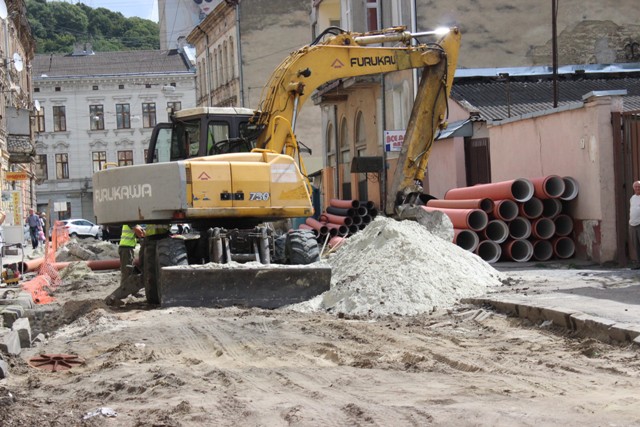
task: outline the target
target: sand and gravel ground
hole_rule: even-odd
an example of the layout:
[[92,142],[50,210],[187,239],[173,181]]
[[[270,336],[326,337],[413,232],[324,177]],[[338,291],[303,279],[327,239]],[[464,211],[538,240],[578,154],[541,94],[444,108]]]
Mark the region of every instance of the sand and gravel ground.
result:
[[[638,382],[640,375],[640,354],[635,347],[604,344],[595,340],[575,337],[562,330],[507,317],[483,308],[456,303],[414,315],[364,315],[329,309],[317,311],[267,310],[244,308],[157,308],[146,306],[143,296],[129,298],[125,307],[107,308],[102,301],[118,284],[118,272],[91,272],[76,268],[55,293],[56,302],[40,312],[31,327],[47,333],[45,342],[10,359],[11,375],[0,382],[0,426],[246,426],[318,426],[390,425],[530,426],[627,426],[640,425]],[[514,286],[530,293],[540,282],[581,284],[594,278],[577,270],[562,270],[554,280],[541,279],[552,275],[515,274],[516,280],[507,279],[490,292],[513,292]],[[26,360],[41,353],[76,354],[87,362],[66,372],[49,373],[29,367]]]

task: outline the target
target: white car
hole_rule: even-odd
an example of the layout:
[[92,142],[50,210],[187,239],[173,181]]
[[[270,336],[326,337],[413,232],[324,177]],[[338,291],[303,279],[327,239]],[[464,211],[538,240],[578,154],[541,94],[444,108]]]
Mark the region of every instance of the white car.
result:
[[68,230],[70,237],[92,237],[97,239],[101,239],[102,235],[101,227],[87,220],[83,219],[68,219],[63,221],[62,219],[63,227]]

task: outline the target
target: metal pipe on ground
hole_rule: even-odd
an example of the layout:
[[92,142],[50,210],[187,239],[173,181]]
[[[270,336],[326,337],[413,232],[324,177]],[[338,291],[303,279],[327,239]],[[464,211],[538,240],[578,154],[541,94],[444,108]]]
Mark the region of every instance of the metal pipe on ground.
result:
[[479,199],[462,199],[458,200],[436,199],[431,199],[426,202],[426,206],[438,208],[470,209],[480,209],[489,214],[493,212],[494,204],[493,200],[486,198],[481,198]]
[[561,200],[567,201],[575,199],[577,197],[579,190],[579,184],[574,178],[569,176],[566,176],[562,178],[564,182],[565,186],[565,190],[560,197]]
[[509,236],[509,226],[503,221],[498,219],[494,219],[489,221],[486,227],[483,231],[485,238],[493,241],[497,243],[503,243]]
[[536,197],[532,197],[531,199],[525,202],[519,203],[519,211],[520,215],[525,217],[529,219],[534,219],[539,217],[542,215],[544,206],[542,200]]
[[368,214],[368,209],[365,207],[361,206],[356,209],[356,214],[360,216],[363,216]]
[[335,215],[346,216],[353,216],[356,214],[356,210],[353,208],[339,208],[332,206],[328,206],[325,210],[327,213]]
[[360,206],[364,206],[367,210],[370,210],[375,208],[375,203],[372,201],[358,201],[360,202]]
[[532,236],[538,239],[549,239],[555,234],[556,230],[554,222],[548,218],[538,218],[531,223],[532,233],[531,231]]
[[363,224],[368,224],[372,221],[372,217],[369,215],[365,215],[361,217],[361,219]]
[[[332,237],[336,236],[336,235],[340,236],[344,236],[348,235],[349,231],[349,227],[343,224],[327,223],[326,222],[326,226],[329,228],[329,232]],[[332,233],[335,231],[335,234]]]
[[439,211],[447,215],[451,221],[454,228],[466,229],[470,229],[477,232],[482,230],[488,225],[488,217],[486,213],[479,209],[457,209],[437,208],[433,208],[426,206],[420,206],[428,212]]
[[497,262],[500,258],[502,253],[501,246],[497,243],[490,240],[481,241],[475,251],[476,254],[482,259],[488,263],[493,263]]
[[562,203],[559,199],[556,198],[552,199],[542,199],[543,208],[542,217],[553,218],[560,214],[563,208]]
[[534,194],[534,186],[528,179],[522,178],[512,180],[485,184],[478,184],[473,186],[450,189],[445,195],[444,199],[455,200],[465,199],[488,198],[495,200],[509,199],[519,202],[524,202],[530,199]]
[[321,222],[322,221],[324,217],[328,223],[338,224],[347,226],[347,227],[353,224],[353,221],[351,217],[347,217],[343,216],[328,214],[330,213],[325,213],[320,216],[320,218]]
[[531,242],[527,240],[523,239],[519,239],[515,240],[511,240],[502,244],[502,249],[504,258],[512,260],[518,262],[527,262],[532,258],[533,254],[533,246]]
[[318,235],[324,235],[328,233],[329,233],[328,227],[317,220],[313,218],[309,217],[310,218],[306,218],[305,223],[314,229],[320,234]]
[[555,231],[556,235],[564,237],[569,235],[573,230],[574,225],[573,220],[569,215],[564,214],[560,214],[553,219],[555,227]]
[[480,241],[479,237],[476,232],[468,229],[454,229],[454,238],[453,242],[458,246],[468,251],[472,252],[476,250]]
[[353,224],[347,228],[349,228],[349,235],[350,235],[354,234],[360,230],[361,230],[360,225],[361,224],[355,225],[357,224]]
[[565,182],[559,175],[549,175],[547,176],[534,178],[530,179],[534,186],[534,196],[541,199],[552,198],[558,198],[565,192]]
[[368,209],[368,215],[370,215],[372,219],[376,217],[377,216],[379,212],[378,209],[374,208],[372,209]]
[[507,222],[512,220],[518,216],[519,210],[518,205],[515,201],[508,199],[494,201],[495,205],[494,207],[493,214],[496,218]]
[[554,255],[559,258],[564,259],[569,258],[573,256],[575,252],[575,244],[571,238],[565,237],[557,237],[551,241],[553,248]]
[[531,222],[527,218],[523,217],[516,217],[508,224],[509,232],[509,236],[513,239],[528,239],[531,235],[532,229]]
[[362,223],[363,221],[361,216],[357,215],[357,216],[350,217],[351,221],[352,219],[352,225],[358,225]]
[[332,206],[339,208],[357,208],[360,206],[360,202],[357,200],[350,200],[334,199],[330,199],[329,205]]
[[549,240],[532,240],[533,250],[533,258],[538,261],[546,261],[550,259],[553,255],[553,246]]

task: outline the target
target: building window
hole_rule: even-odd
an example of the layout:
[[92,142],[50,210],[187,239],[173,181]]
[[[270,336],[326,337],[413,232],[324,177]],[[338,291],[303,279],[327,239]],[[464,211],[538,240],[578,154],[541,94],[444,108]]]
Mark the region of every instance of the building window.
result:
[[48,158],[46,154],[42,155],[37,155],[35,161],[36,159],[36,169],[35,171],[36,175],[36,179],[40,182],[44,181],[48,179],[48,175],[47,160]]
[[94,131],[97,130],[104,130],[104,112],[103,105],[90,105],[90,129]]
[[69,174],[68,153],[63,153],[61,154],[56,154],[56,179],[69,179]]
[[40,88],[36,87],[35,89],[34,87],[34,92],[38,93],[39,91],[40,93]]
[[167,106],[168,118],[169,122],[171,119],[171,112],[181,111],[181,103],[180,101],[176,101],[174,102],[167,102]]
[[130,129],[130,104],[116,104],[116,109],[117,129]]
[[44,108],[40,108],[40,110],[36,112],[36,124],[37,132],[45,132],[45,121]]
[[151,88],[151,84],[145,84],[145,88],[150,89]]
[[125,85],[121,84],[118,86],[118,90],[119,89],[121,90],[125,88]]
[[327,158],[327,165],[330,167],[336,167],[336,158],[334,138],[334,129],[332,123],[328,123],[326,134],[326,144],[328,157]]
[[341,187],[342,191],[340,196],[344,199],[351,199],[351,182],[350,163],[351,157],[350,146],[348,136],[347,118],[342,118],[340,128],[340,160],[342,183]]
[[100,151],[102,152],[93,152],[92,155],[93,172],[95,173],[104,169],[107,161],[106,152],[104,151]]
[[155,103],[142,103],[143,125],[144,128],[150,128],[156,126],[156,107]]
[[66,131],[66,114],[64,106],[54,106],[53,108],[54,128],[54,132]]
[[99,86],[95,85],[93,85],[92,88],[92,90],[96,91],[99,90]]
[[378,12],[379,8],[378,4],[379,0],[367,0],[366,5],[366,13],[367,27],[367,31],[378,31]]
[[55,87],[54,91],[56,92],[60,92],[61,91],[61,87]]
[[129,150],[125,150],[127,151],[118,151],[118,166],[126,166],[133,165],[133,151]]

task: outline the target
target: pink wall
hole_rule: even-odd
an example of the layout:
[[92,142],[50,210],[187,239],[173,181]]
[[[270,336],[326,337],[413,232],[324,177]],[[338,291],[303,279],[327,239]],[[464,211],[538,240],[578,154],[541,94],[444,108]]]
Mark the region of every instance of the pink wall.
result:
[[[577,250],[584,258],[600,262],[616,260],[616,237],[613,156],[613,139],[611,123],[611,112],[622,110],[622,97],[593,97],[584,104],[576,103],[575,107],[524,118],[516,118],[489,126],[492,183],[519,178],[533,178],[550,175],[570,176],[576,179],[579,185],[579,196],[567,204],[576,222],[576,240]],[[458,159],[458,147],[454,139],[449,145],[441,144],[431,157],[431,162],[441,162],[444,169],[450,168],[448,179],[436,177],[430,172],[431,193],[439,197],[450,188],[454,188],[453,180],[458,178],[458,169],[464,169],[464,158],[458,167],[452,165],[454,158]]]

